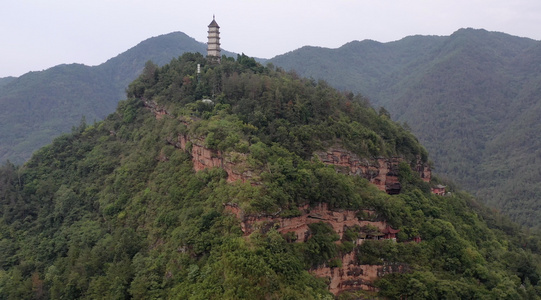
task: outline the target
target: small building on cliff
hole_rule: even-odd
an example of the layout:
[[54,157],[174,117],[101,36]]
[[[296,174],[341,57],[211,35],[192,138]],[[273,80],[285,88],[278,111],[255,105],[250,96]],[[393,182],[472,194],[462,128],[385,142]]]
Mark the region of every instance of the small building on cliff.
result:
[[431,188],[431,192],[434,194],[442,196],[444,196],[446,192],[445,188],[447,187],[439,184]]

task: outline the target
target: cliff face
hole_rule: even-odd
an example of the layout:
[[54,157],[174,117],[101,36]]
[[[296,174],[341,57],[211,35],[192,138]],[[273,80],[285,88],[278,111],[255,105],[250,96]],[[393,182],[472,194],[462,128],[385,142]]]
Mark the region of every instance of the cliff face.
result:
[[[341,239],[348,228],[361,228],[359,238],[352,243],[359,245],[367,239],[389,239],[396,240],[396,234],[398,230],[393,229],[383,220],[373,220],[371,210],[362,212],[343,210],[334,211],[329,209],[327,205],[323,203],[315,207],[304,206],[299,208],[301,213],[298,217],[285,218],[277,216],[257,215],[247,215],[235,204],[225,204],[225,210],[235,215],[240,221],[241,228],[245,237],[258,230],[265,232],[275,227],[278,232],[297,242],[307,242],[311,235],[309,225],[313,223],[322,222],[329,224]],[[351,175],[362,176],[377,186],[381,190],[391,194],[399,194],[401,187],[398,178],[398,167],[402,159],[398,157],[386,158],[378,158],[371,160],[360,158],[351,152],[337,146],[331,149],[315,153],[324,163],[336,166],[337,171]],[[315,276],[328,278],[329,290],[336,295],[343,291],[355,289],[374,290],[373,282],[386,274],[396,272],[408,272],[408,266],[400,264],[362,265],[358,263],[357,253],[351,252],[341,256],[342,266],[336,267],[320,266],[314,269],[310,270]],[[190,152],[195,171],[216,167],[221,168],[227,172],[229,182],[240,180],[244,182],[254,177],[254,173],[246,164],[246,154],[231,152],[226,153],[204,147],[204,138],[195,138],[181,133],[176,137],[167,141],[177,148]],[[158,120],[169,114],[166,110],[151,102],[144,103],[155,115]],[[414,169],[426,181],[430,181],[431,171],[427,166],[419,162]],[[371,228],[367,232],[363,234],[363,228]],[[188,122],[183,123],[189,127]]]
[[[329,224],[338,235],[342,239],[344,233],[347,228],[356,226],[363,227],[369,225],[376,228],[382,234],[378,235],[372,235],[376,238],[394,238],[390,232],[394,232],[390,226],[384,221],[376,221],[360,220],[357,216],[358,211],[343,210],[337,211],[329,210],[327,203],[322,203],[314,207],[305,206],[300,208],[301,215],[296,217],[284,218],[278,216],[246,215],[236,204],[225,204],[225,209],[241,220],[241,229],[245,235],[249,235],[253,232],[260,229],[264,230],[274,227],[282,234],[293,232],[298,242],[305,242],[308,238],[310,234],[308,225],[314,223],[323,222]],[[371,215],[372,211],[363,211],[364,215]],[[361,243],[365,239],[361,238],[355,243]]]
[[218,150],[214,150],[204,147],[204,141],[201,139],[190,139],[185,135],[179,135],[178,138],[180,149],[187,151],[189,151],[187,145],[191,142],[191,154],[195,172],[208,168],[219,167],[226,171],[228,175],[227,180],[229,182],[234,182],[238,180],[244,182],[250,178],[252,178],[252,172],[247,167],[245,162],[246,160],[246,154],[233,152],[225,153]]
[[[333,165],[337,167],[337,171],[352,175],[362,176],[377,186],[380,190],[390,194],[399,194],[401,190],[401,186],[398,177],[398,171],[399,163],[404,160],[399,157],[393,157],[389,158],[381,157],[370,160],[366,158],[360,158],[355,154],[340,147],[334,147],[326,151],[319,151],[315,153],[324,163]],[[176,141],[168,141],[178,148],[187,151],[191,153],[195,172],[208,168],[218,167],[223,169],[228,173],[228,182],[233,182],[239,180],[245,181],[253,176],[253,172],[247,168],[245,162],[246,154],[230,152],[224,154],[221,151],[205,148],[203,138],[195,138],[184,135],[179,135]],[[165,116],[170,115],[167,110],[152,101],[145,101],[144,104],[159,120]],[[429,182],[431,178],[431,169],[419,160],[414,168],[413,168],[425,182]],[[186,146],[191,143],[191,150]]]
[[[391,195],[400,193],[401,187],[398,176],[398,168],[399,164],[403,159],[398,157],[386,158],[379,158],[372,160],[360,158],[349,151],[339,148],[335,148],[324,152],[317,152],[318,157],[325,163],[337,166],[337,171],[352,175],[362,176],[378,187],[381,190]],[[191,143],[191,153],[195,171],[199,171],[207,168],[218,167],[224,169],[228,175],[227,182],[233,182],[239,180],[245,181],[253,176],[253,172],[247,168],[245,162],[246,154],[230,152],[226,153],[216,150],[205,148],[203,139],[191,138],[185,135],[178,135],[177,147],[188,152],[187,144]],[[431,178],[431,171],[429,167],[419,162],[418,162],[414,170],[418,173],[425,182],[429,182]]]
[[[311,235],[309,224],[320,222],[328,223],[342,240],[344,232],[351,227],[365,228],[370,227],[378,230],[369,234],[361,234],[359,239],[352,242],[357,246],[367,239],[395,239],[395,234],[399,231],[393,229],[384,221],[377,221],[359,220],[358,212],[345,210],[335,211],[329,210],[327,204],[323,203],[315,207],[306,206],[301,208],[301,215],[297,217],[287,218],[276,216],[261,216],[245,215],[241,209],[235,204],[225,204],[225,210],[235,215],[241,222],[241,228],[246,236],[257,230],[266,231],[273,227],[283,235],[291,236],[293,232],[296,242],[306,242]],[[310,270],[315,276],[327,278],[329,282],[329,289],[332,293],[337,294],[343,291],[355,289],[374,290],[373,282],[386,274],[396,272],[408,272],[408,266],[400,264],[368,265],[359,265],[356,252],[352,252],[341,256],[342,266],[336,267],[320,266],[314,269]],[[370,216],[372,211],[363,211],[363,216]]]
[[329,291],[335,295],[348,290],[361,290],[375,291],[376,289],[373,284],[375,280],[382,277],[387,274],[394,273],[403,273],[409,271],[409,266],[402,264],[366,265],[355,265],[354,254],[347,254],[342,257],[343,266],[334,268],[322,267],[312,270],[311,273],[318,277],[327,278],[329,281]]
[[154,101],[144,101],[144,106],[148,109],[155,115],[156,119],[160,119],[167,115],[170,115],[168,111],[164,108],[160,106]]
[[[315,152],[322,161],[322,162],[336,166],[338,171],[351,175],[362,176],[374,184],[381,190],[391,194],[400,194],[401,186],[398,179],[398,171],[399,163],[404,160],[398,157],[384,158],[382,157],[371,160],[359,157],[352,152],[339,147],[334,147],[326,151]],[[414,169],[425,182],[429,182],[431,178],[431,169],[425,164],[418,161]]]
[[[193,138],[181,133],[174,139],[169,139],[168,142],[177,148],[185,151],[189,151],[192,157],[192,161],[196,172],[204,169],[217,167],[225,170],[228,175],[227,180],[229,182],[234,182],[241,179],[243,182],[252,177],[252,172],[247,167],[245,163],[246,154],[233,152],[223,153],[222,151],[210,149],[204,146],[204,140],[201,138]],[[161,107],[154,101],[145,101],[144,105],[155,115],[156,119],[160,119],[166,116],[170,116],[170,114],[165,108]],[[189,126],[188,122],[181,122],[185,125]]]

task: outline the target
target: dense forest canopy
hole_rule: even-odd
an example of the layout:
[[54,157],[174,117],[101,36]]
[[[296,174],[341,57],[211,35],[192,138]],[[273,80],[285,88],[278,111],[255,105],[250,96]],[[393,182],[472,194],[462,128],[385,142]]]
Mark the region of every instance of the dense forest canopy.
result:
[[435,171],[439,174],[452,179],[490,206],[497,208],[517,222],[535,228],[541,225],[541,208],[537,200],[541,195],[541,176],[537,169],[541,139],[537,137],[541,125],[538,117],[541,112],[539,97],[541,86],[541,42],[497,32],[469,28],[459,30],[449,36],[410,36],[394,42],[382,43],[367,40],[351,42],[337,49],[306,47],[275,57],[269,61],[287,70],[294,69],[302,76],[325,80],[338,89],[360,92],[376,106],[384,106],[391,114],[394,120],[408,124],[412,131],[428,149],[435,162]]
[[[83,117],[89,122],[100,121],[115,110],[118,102],[125,97],[125,91],[129,83],[138,77],[143,69],[146,61],[151,60],[160,66],[166,64],[173,58],[185,52],[206,52],[206,45],[180,32],[175,32],[150,38],[97,66],[87,66],[79,64],[65,64],[56,66],[46,70],[28,73],[16,78],[12,77],[0,78],[0,104],[3,108],[0,112],[0,162],[3,163],[8,160],[16,164],[22,164],[30,158],[33,152],[48,144],[57,136],[63,133],[69,133],[73,126],[77,126]],[[228,56],[232,53],[224,51]]]
[[[208,64],[203,55],[188,53],[161,67],[148,61],[141,76],[128,86],[127,97],[106,120],[89,125],[84,122],[35,153],[27,163],[19,167],[9,163],[0,167],[0,299],[120,298],[149,299],[332,299],[325,279],[313,276],[309,271],[322,266],[339,267],[345,253],[356,253],[360,264],[376,265],[395,264],[406,266],[407,272],[387,274],[374,283],[377,292],[353,291],[338,295],[341,300],[365,297],[431,299],[536,299],[540,297],[540,262],[541,240],[479,204],[468,194],[449,186],[449,196],[436,196],[411,168],[410,163],[428,160],[428,154],[412,134],[390,119],[386,113],[373,110],[362,96],[337,91],[324,82],[301,78],[294,73],[287,73],[270,65],[265,67],[243,54],[235,59],[224,56],[220,65]],[[224,210],[224,203],[235,203],[247,213],[288,218],[298,215],[298,206],[324,203],[334,210],[372,211],[372,217],[384,220],[400,231],[396,240],[367,240],[359,245],[351,242],[358,238],[359,229],[350,228],[341,239],[327,223],[310,223],[310,235],[305,242],[296,242],[272,228],[243,236],[238,217]],[[322,163],[312,153],[338,144],[363,158],[402,157],[398,175],[403,188],[399,195],[387,195],[362,177],[343,174]],[[186,135],[203,141],[205,147],[224,153],[233,153],[255,172],[251,180],[229,183],[224,169],[213,168],[195,172],[191,154],[178,148],[170,141],[180,135]],[[147,108],[149,102],[159,106],[168,113],[159,119]],[[419,236],[423,238],[418,244],[410,240]],[[201,74],[197,74],[197,64],[201,65]]]
[[[500,210],[515,221],[532,228],[539,227],[541,218],[541,208],[536,200],[541,193],[538,183],[541,178],[536,166],[541,156],[539,139],[534,138],[539,131],[541,108],[538,98],[541,80],[539,66],[541,62],[540,41],[493,32],[468,28],[459,30],[449,36],[409,36],[397,41],[382,43],[370,40],[350,42],[337,49],[306,47],[278,56],[268,61],[286,70],[294,69],[300,76],[324,80],[339,90],[360,93],[376,107],[383,106],[395,120],[407,125],[431,153],[435,170],[441,177],[451,178],[485,203]],[[53,138],[77,126],[83,117],[90,123],[101,120],[114,110],[119,100],[124,98],[126,86],[140,74],[146,61],[151,60],[160,67],[184,52],[205,52],[207,46],[180,32],[175,32],[148,39],[100,65],[89,67],[77,64],[61,65],[39,72],[31,72],[17,78],[0,78],[0,162],[10,161],[19,165],[28,160],[33,152],[51,142]]]

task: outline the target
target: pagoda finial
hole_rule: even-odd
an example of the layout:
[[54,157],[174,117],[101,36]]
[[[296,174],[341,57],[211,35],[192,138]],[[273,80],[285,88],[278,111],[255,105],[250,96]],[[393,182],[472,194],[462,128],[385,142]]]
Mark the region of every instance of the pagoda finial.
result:
[[215,20],[215,15],[213,13],[213,20]]

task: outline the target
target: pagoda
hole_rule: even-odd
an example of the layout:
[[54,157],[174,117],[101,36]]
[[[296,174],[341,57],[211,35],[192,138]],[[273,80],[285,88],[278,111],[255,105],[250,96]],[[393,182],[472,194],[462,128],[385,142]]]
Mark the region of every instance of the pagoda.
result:
[[214,14],[212,22],[208,25],[209,30],[208,31],[207,56],[208,59],[214,61],[218,63],[220,63],[221,58],[220,47],[219,26],[215,20]]

